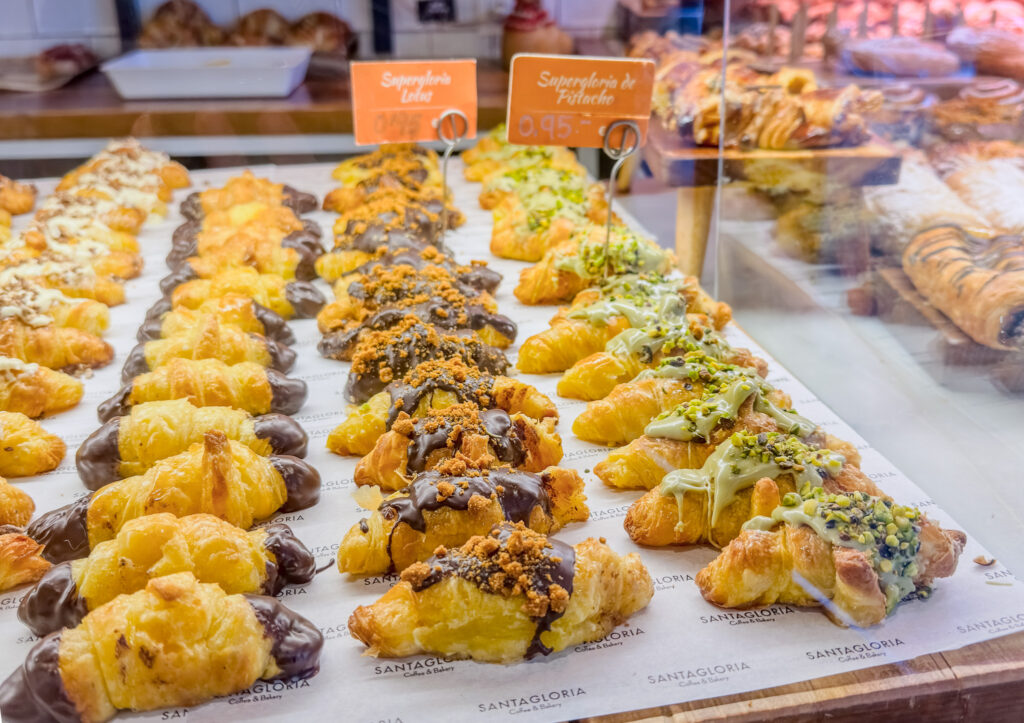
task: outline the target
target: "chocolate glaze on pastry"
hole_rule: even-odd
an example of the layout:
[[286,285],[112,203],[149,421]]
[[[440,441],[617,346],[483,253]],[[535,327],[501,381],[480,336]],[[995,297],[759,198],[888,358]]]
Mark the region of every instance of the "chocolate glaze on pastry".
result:
[[287,585],[305,584],[311,581],[316,573],[315,558],[309,550],[294,534],[290,527],[283,523],[272,523],[263,529],[268,533],[263,545],[275,558],[274,562],[268,561],[266,567],[267,576],[263,586],[263,594],[276,595]]
[[512,419],[506,411],[501,409],[473,410],[471,414],[443,414],[453,408],[449,407],[437,414],[411,421],[413,427],[407,461],[407,469],[413,472],[423,472],[432,454],[436,451],[451,447],[458,447],[458,437],[467,434],[487,435],[489,447],[499,461],[516,467],[522,464],[526,456],[521,437],[515,431]]
[[78,595],[77,586],[73,574],[71,562],[63,562],[50,568],[22,599],[18,609],[18,619],[37,636],[44,636],[65,627],[69,628],[76,627],[88,612],[85,600]]
[[53,563],[57,563],[85,557],[89,554],[89,542],[87,524],[87,515],[92,495],[85,495],[74,502],[43,514],[28,525],[25,534],[43,546],[42,557]]
[[269,441],[274,454],[301,457],[306,457],[308,442],[308,436],[300,424],[291,417],[283,414],[275,413],[254,416],[253,423],[255,437]]
[[76,452],[76,465],[79,476],[86,488],[96,490],[109,483],[121,478],[119,471],[120,458],[119,447],[119,438],[120,416],[106,422],[98,429],[85,439]]
[[172,266],[174,270],[159,281],[158,285],[162,294],[169,295],[180,285],[189,281],[200,278],[190,264],[186,263],[187,257],[180,265]]
[[430,264],[437,265],[447,270],[461,283],[478,291],[495,292],[502,279],[501,274],[481,263],[472,263],[468,266],[458,264],[453,260],[450,252],[436,243],[421,248],[411,245],[389,245],[380,256],[357,267],[352,273],[370,273],[374,266],[386,266],[407,265],[419,270]]
[[265,374],[272,391],[271,411],[287,415],[293,415],[298,412],[307,398],[308,390],[306,383],[300,379],[289,377],[272,369],[268,369]]
[[324,640],[320,630],[308,620],[287,608],[274,598],[265,596],[245,595],[257,618],[264,627],[266,636],[273,641],[271,654],[281,672],[272,679],[305,679],[314,676],[319,670],[319,659]]
[[31,649],[24,663],[9,676],[0,686],[0,715],[6,723],[79,723],[81,718],[63,683],[60,670],[60,650],[61,632],[55,632],[45,637]]
[[294,333],[288,325],[285,319],[274,311],[252,300],[255,317],[260,321],[264,328],[264,336],[284,344],[292,345],[295,341]]
[[280,241],[281,248],[289,248],[295,250],[299,255],[299,262],[294,270],[295,278],[301,281],[308,281],[316,278],[315,261],[325,252],[318,237],[305,231],[291,232]]
[[162,296],[148,308],[145,317],[145,323],[152,319],[161,319],[167,313],[173,310],[173,302],[169,296]]
[[327,301],[322,293],[311,283],[307,281],[294,281],[286,284],[285,291],[286,300],[294,307],[296,318],[314,318]]
[[287,489],[287,499],[280,509],[281,512],[291,512],[308,508],[316,504],[320,496],[321,478],[315,468],[298,458],[286,455],[276,455],[268,458],[272,465],[281,475]]
[[489,408],[491,404],[491,390],[495,379],[492,375],[467,367],[456,360],[432,361],[421,364],[400,380],[390,383],[386,389],[391,399],[386,426],[390,430],[399,415],[403,411],[411,415],[417,408],[421,400],[435,391],[449,391],[456,397],[456,403],[468,402],[482,408]]
[[[282,187],[282,197],[281,204],[292,209],[297,214],[303,214],[316,210],[319,204],[317,199],[314,195],[299,191],[286,184]],[[201,220],[204,215],[201,200],[201,192],[197,191],[188,195],[182,202],[180,206],[180,214],[189,220]]]
[[100,422],[105,423],[115,418],[123,416],[129,412],[131,407],[129,401],[132,390],[132,383],[128,382],[121,387],[114,395],[99,404],[97,408],[97,415]]

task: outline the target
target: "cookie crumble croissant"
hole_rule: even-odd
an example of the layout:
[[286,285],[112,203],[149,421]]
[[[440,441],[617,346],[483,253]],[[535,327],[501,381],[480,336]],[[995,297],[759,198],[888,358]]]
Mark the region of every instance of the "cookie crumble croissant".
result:
[[593,537],[573,547],[524,527],[505,523],[487,535],[473,537],[458,549],[441,549],[430,561],[412,564],[402,572],[401,581],[375,603],[357,608],[348,621],[350,633],[367,646],[366,654],[377,657],[401,657],[425,653],[507,664],[540,654],[547,655],[580,643],[598,640],[648,604],[653,594],[653,582],[637,555],[620,556]]

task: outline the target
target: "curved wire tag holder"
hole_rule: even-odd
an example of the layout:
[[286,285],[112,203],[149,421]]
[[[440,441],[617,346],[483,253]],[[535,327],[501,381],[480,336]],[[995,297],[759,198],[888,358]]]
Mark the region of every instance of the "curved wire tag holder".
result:
[[434,123],[439,140],[445,144],[445,148],[442,158],[442,199],[441,224],[438,238],[442,240],[448,227],[448,188],[447,179],[448,161],[457,144],[465,138],[469,127],[468,119],[464,112],[457,109],[450,109],[443,112]]
[[[611,258],[609,252],[611,232],[613,217],[613,205],[617,184],[617,178],[620,170],[626,159],[632,155],[639,149],[641,137],[639,127],[634,120],[616,120],[609,124],[605,131],[603,141],[603,150],[606,156],[614,161],[609,177],[606,228],[606,235],[604,248],[605,270],[607,276],[612,271]],[[622,128],[620,141],[617,147],[612,147],[611,142],[613,131]]]

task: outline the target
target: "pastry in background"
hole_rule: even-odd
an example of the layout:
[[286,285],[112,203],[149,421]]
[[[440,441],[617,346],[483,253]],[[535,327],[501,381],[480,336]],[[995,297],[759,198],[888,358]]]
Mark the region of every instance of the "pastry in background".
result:
[[138,43],[141,48],[167,48],[222,45],[225,40],[225,33],[212,22],[204,10],[192,0],[169,0],[157,8],[147,21],[143,24]]
[[945,183],[968,205],[979,213],[993,229],[1015,234],[1024,233],[1024,205],[1021,200],[1024,189],[1024,172],[1019,159],[994,158],[986,160],[967,163],[945,176]]
[[30,212],[35,204],[38,189],[33,185],[16,181],[0,174],[0,209],[13,216]]
[[247,13],[239,17],[233,30],[227,38],[228,44],[246,46],[285,45],[290,29],[290,23],[276,10],[269,8],[262,8]]
[[35,67],[37,76],[44,82],[59,77],[72,78],[99,64],[100,60],[91,49],[80,43],[62,43],[48,48],[39,53],[35,58]]
[[957,98],[939,102],[929,110],[929,126],[937,135],[950,142],[1008,140],[1015,141],[1022,138],[1022,115],[1024,104],[1021,95],[1024,91],[1016,81],[1005,79],[976,83],[963,88]]
[[906,142],[912,145],[919,143],[926,124],[926,110],[930,108],[938,101],[934,94],[905,82],[898,82],[884,85],[881,89],[883,100],[880,108],[866,116],[869,127],[873,133],[889,140]]
[[0,356],[0,410],[8,412],[17,412],[31,418],[36,418],[73,408],[80,402],[84,389],[83,382],[69,375],[37,364],[27,363],[12,357]]
[[951,31],[946,39],[947,47],[965,61],[974,65],[977,73],[1012,78],[1024,82],[1024,38],[1021,34],[993,28],[983,29],[960,26]]
[[957,72],[961,61],[955,54],[939,43],[911,37],[898,37],[851,40],[844,45],[840,53],[844,63],[850,70],[871,75],[926,78],[947,76]]
[[315,11],[303,16],[290,25],[287,36],[287,44],[310,47],[315,53],[325,53],[354,59],[358,49],[358,37],[347,22],[327,12]]

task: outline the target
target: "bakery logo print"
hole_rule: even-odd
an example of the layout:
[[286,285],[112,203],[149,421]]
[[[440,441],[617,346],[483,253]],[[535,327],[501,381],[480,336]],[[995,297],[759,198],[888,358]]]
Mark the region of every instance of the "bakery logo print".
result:
[[388,574],[363,578],[363,586],[370,586],[387,585],[389,588],[396,584],[400,579],[398,574],[394,573],[388,573]]
[[332,479],[321,484],[321,493],[339,490],[345,490],[351,487],[353,482],[352,478],[345,478],[341,479]]
[[628,504],[599,510],[592,510],[590,514],[589,521],[597,521],[607,519],[617,519],[625,516],[630,506]]
[[426,73],[417,75],[395,74],[389,71],[384,72],[381,77],[381,87],[397,89],[399,93],[399,102],[404,103],[428,103],[432,101],[434,86],[452,86],[452,77],[446,72],[436,74],[428,69]]
[[406,678],[423,677],[454,672],[456,664],[465,661],[460,661],[456,658],[438,657],[428,657],[406,662],[392,662],[376,665],[373,673],[378,676],[400,676]]
[[343,621],[343,622],[326,627],[320,628],[322,634],[325,640],[333,640],[349,638],[352,637],[348,629],[347,621]]
[[550,710],[560,708],[565,701],[587,695],[587,691],[580,687],[531,693],[524,695],[478,703],[477,708],[478,712],[483,713],[502,712],[512,715]]
[[790,615],[796,612],[794,608],[787,606],[772,606],[763,608],[739,611],[732,611],[700,616],[700,623],[705,625],[710,624],[722,623],[732,626],[759,623],[773,623],[781,616]]
[[956,626],[957,633],[964,634],[982,632],[992,635],[1000,635],[1010,631],[1024,628],[1024,612],[1015,613],[995,618],[979,620]]
[[24,592],[16,594],[7,594],[0,596],[0,610],[16,610],[19,606],[24,593]]
[[701,686],[728,681],[732,676],[752,669],[749,663],[742,661],[712,664],[647,675],[647,681],[649,685],[664,685],[669,684],[683,688],[697,686]]
[[237,694],[228,697],[228,704],[234,705],[262,703],[283,698],[285,694],[289,694],[297,690],[310,687],[310,680],[259,680],[249,688]]
[[618,647],[623,645],[626,642],[639,636],[645,635],[646,631],[638,627],[626,627],[614,630],[602,639],[591,643],[582,644],[575,647],[574,651],[579,653]]
[[677,585],[688,583],[693,583],[695,579],[692,574],[673,574],[652,578],[656,591],[661,591],[671,589],[675,589]]
[[331,559],[335,558],[340,547],[340,543],[336,542],[331,544],[323,545],[317,545],[310,548],[310,551],[316,559],[329,558]]
[[892,650],[903,646],[907,644],[900,638],[892,638],[830,648],[805,651],[806,657],[810,660],[834,659],[838,662],[848,662],[886,656]]

